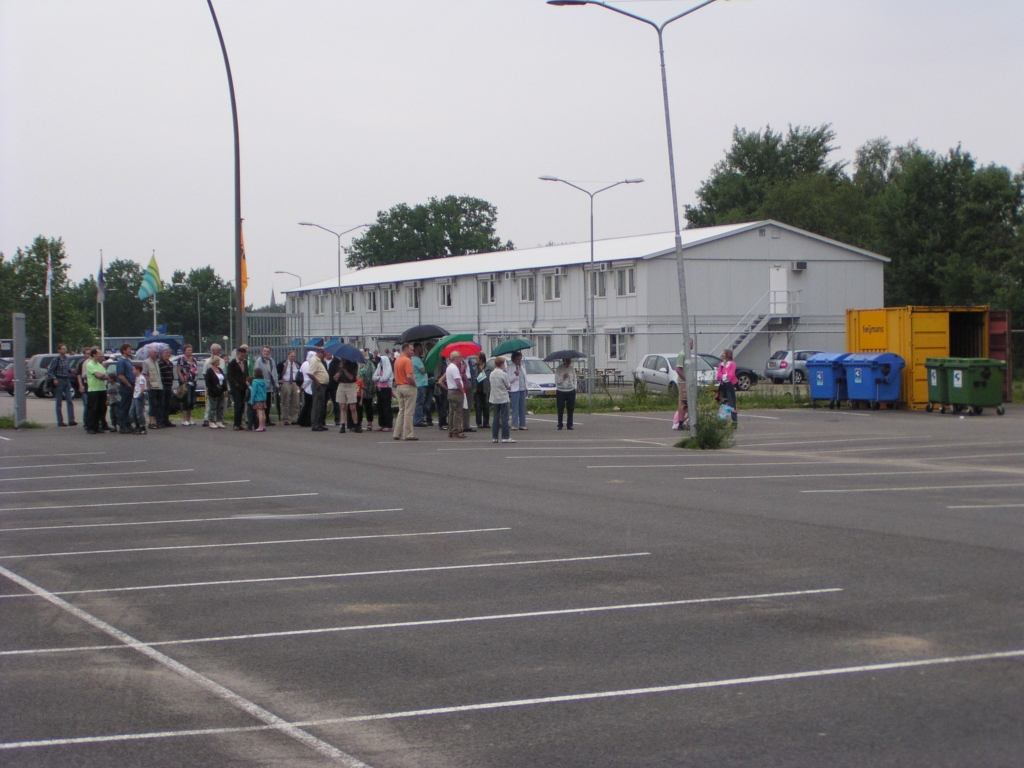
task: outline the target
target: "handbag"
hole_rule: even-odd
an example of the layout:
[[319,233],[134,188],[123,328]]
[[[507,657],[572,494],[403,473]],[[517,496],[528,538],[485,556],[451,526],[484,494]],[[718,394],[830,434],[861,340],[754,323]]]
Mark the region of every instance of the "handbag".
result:
[[179,386],[175,391],[175,395],[180,399],[185,399],[188,394],[189,385],[187,381]]

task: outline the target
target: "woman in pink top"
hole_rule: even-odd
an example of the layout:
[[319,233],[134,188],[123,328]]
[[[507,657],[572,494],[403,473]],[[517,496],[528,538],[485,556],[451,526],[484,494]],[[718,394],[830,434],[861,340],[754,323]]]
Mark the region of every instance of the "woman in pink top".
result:
[[733,360],[733,353],[731,349],[724,349],[722,355],[722,360],[717,368],[717,380],[719,384],[719,399],[730,406],[732,410],[731,415],[734,427],[738,425],[738,414],[736,408],[736,385],[738,381],[736,374],[736,364]]

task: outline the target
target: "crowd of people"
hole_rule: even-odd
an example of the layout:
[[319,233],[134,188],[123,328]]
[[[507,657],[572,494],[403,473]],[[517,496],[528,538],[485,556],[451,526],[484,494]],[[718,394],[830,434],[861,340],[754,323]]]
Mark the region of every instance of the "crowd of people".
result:
[[[272,408],[276,403],[280,424],[306,427],[315,432],[327,431],[328,403],[338,432],[373,432],[375,414],[378,432],[394,432],[394,440],[416,440],[414,428],[437,426],[453,439],[463,439],[469,433],[490,429],[493,442],[514,443],[510,431],[526,429],[528,377],[520,352],[513,352],[508,360],[499,355],[489,367],[485,352],[465,359],[457,350],[430,372],[426,371],[423,343],[405,343],[400,350],[364,351],[361,362],[334,356],[322,347],[308,351],[300,364],[296,350],[289,351],[284,361],[274,361],[270,347],[263,347],[258,356],[250,357],[248,345],[240,345],[226,363],[221,346],[213,343],[205,366],[195,358],[190,343],[176,360],[168,347],[149,346],[143,359],[133,359],[133,346],[124,343],[111,373],[99,348],[85,348],[83,364],[73,371],[66,346],[61,344],[46,374],[54,391],[57,426],[75,426],[73,394],[80,391],[85,409],[84,428],[90,434],[111,433],[144,435],[150,430],[176,427],[169,417],[176,406],[182,412],[181,426],[192,426],[197,400],[197,382],[201,376],[205,387],[205,408],[202,425],[212,429],[226,429],[225,412],[229,400],[233,409],[233,430],[262,432],[279,422],[272,421]],[[557,428],[572,430],[578,376],[569,358],[555,368]],[[736,365],[727,349],[717,371],[719,397],[729,418],[736,424]],[[679,401],[673,429],[689,429],[689,417],[682,352],[675,366],[679,379]],[[398,403],[397,424],[393,415],[393,399]],[[67,407],[67,422],[63,419],[62,405]]]
[[[278,423],[327,432],[328,403],[338,432],[394,432],[395,440],[416,440],[414,428],[435,426],[456,440],[482,429],[491,431],[493,441],[515,442],[509,432],[526,429],[526,404],[529,382],[521,352],[513,352],[509,360],[498,356],[490,367],[483,352],[465,359],[458,351],[441,360],[433,371],[426,371],[424,345],[408,343],[397,350],[378,352],[365,350],[361,362],[334,356],[322,347],[307,351],[301,363],[293,349],[282,362],[275,361],[268,346],[252,357],[246,344],[238,347],[228,360],[219,344],[213,344],[205,364],[196,359],[189,343],[175,360],[169,347],[149,346],[141,360],[133,359],[133,346],[124,343],[111,371],[99,347],[82,350],[86,360],[74,371],[64,344],[46,372],[54,391],[57,426],[75,426],[73,396],[76,391],[82,394],[86,432],[144,435],[153,430],[179,426],[169,418],[176,407],[182,414],[180,426],[196,426],[197,382],[203,379],[205,399],[202,427],[224,430],[226,405],[232,403],[234,430],[262,432]],[[569,359],[556,370],[559,429],[572,428],[577,378]],[[276,405],[279,422],[272,421],[272,407]],[[397,419],[393,414],[394,399],[398,406]]]

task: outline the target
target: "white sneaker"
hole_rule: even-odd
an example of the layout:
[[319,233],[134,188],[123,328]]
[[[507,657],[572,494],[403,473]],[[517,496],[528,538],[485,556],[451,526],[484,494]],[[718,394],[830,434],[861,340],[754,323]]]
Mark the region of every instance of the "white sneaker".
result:
[[516,440],[510,438],[508,439],[504,439],[503,438],[502,443],[516,443]]
[[226,429],[227,425],[222,421],[218,422],[217,423],[218,427],[222,429]]
[[211,423],[208,425],[210,429],[217,429],[220,427],[215,423]]
[[500,441],[497,439],[492,439],[492,443],[497,443]]

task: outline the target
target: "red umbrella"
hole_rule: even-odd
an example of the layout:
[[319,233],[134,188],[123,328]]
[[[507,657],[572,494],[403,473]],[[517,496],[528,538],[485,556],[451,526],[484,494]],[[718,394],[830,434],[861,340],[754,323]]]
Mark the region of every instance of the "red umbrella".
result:
[[478,354],[483,348],[479,345],[470,341],[465,341],[461,342],[456,342],[448,345],[442,350],[441,355],[444,358],[449,358],[453,352],[458,352],[465,358]]

